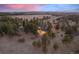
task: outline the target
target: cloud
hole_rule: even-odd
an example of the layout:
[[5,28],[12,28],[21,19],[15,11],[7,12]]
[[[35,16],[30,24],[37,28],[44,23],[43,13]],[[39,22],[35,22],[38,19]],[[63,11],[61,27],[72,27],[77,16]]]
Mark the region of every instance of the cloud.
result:
[[9,4],[4,6],[8,7],[6,8],[13,9],[17,9],[15,10],[20,9],[21,9],[29,11],[38,11],[39,10],[41,5],[35,4]]

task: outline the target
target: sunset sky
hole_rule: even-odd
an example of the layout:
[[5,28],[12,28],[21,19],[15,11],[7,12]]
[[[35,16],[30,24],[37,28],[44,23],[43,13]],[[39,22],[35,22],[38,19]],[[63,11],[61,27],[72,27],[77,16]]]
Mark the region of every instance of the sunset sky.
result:
[[79,4],[0,4],[0,12],[26,12],[30,11],[28,12],[33,11],[48,11],[51,12],[49,11],[62,12],[79,12]]

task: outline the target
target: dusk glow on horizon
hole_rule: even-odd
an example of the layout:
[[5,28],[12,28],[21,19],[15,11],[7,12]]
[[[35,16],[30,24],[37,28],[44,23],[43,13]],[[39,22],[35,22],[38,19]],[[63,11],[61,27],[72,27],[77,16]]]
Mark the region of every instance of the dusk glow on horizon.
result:
[[37,11],[46,11],[51,12],[49,11],[62,12],[79,12],[79,4],[0,4],[0,12],[24,12]]

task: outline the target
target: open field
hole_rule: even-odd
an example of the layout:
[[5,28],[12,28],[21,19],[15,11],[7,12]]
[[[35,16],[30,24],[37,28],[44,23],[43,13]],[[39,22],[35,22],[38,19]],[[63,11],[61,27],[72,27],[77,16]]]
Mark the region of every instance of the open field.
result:
[[[70,54],[79,53],[79,46],[78,48],[79,44],[79,14],[73,13],[60,13],[56,14],[51,13],[39,14],[38,12],[38,15],[33,13],[34,14],[30,13],[33,15],[29,15],[26,13],[27,14],[18,15],[14,14],[16,15],[10,14],[8,16],[8,14],[1,16],[0,17],[0,53],[5,54],[41,54],[46,53],[51,54],[49,53],[54,54]],[[40,34],[43,32],[44,32],[44,34]],[[3,14],[5,14],[4,12]],[[38,31],[39,30],[41,31]]]

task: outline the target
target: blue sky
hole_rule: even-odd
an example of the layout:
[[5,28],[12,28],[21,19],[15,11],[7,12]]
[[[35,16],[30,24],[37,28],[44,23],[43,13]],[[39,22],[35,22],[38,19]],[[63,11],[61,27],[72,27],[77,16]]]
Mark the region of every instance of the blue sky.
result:
[[33,11],[47,11],[51,12],[49,11],[62,12],[79,12],[79,4],[1,4],[0,7],[0,12],[19,12],[17,11],[22,12],[27,12],[30,11],[28,12]]
[[45,6],[41,7],[41,11],[62,11],[60,12],[65,11],[70,12],[74,11],[72,12],[78,12],[79,10],[79,3],[78,5],[76,4],[77,5],[73,4],[72,5],[70,4],[52,4],[54,5],[50,4],[52,5],[43,5]]

